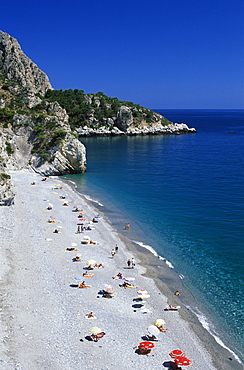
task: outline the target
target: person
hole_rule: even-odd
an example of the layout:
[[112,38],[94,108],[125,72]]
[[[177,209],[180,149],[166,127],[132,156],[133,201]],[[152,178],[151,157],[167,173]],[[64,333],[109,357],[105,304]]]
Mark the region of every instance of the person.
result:
[[128,223],[126,224],[125,225],[125,230],[129,230],[130,228],[130,224]]
[[115,252],[118,253],[118,245],[116,243]]
[[31,185],[35,185],[37,183],[33,182],[32,181]]
[[177,296],[180,296],[179,290],[178,292],[177,290],[174,294]]
[[182,370],[182,368],[178,366],[175,362],[170,362],[170,368],[168,369],[173,370]]
[[131,267],[134,268],[135,266],[135,262],[134,258],[132,258],[131,263]]
[[120,287],[122,287],[126,288],[131,286],[132,285],[128,282],[123,282],[123,284],[119,284]]
[[48,178],[44,178],[40,181],[46,181],[47,179]]
[[103,332],[96,334],[92,334],[91,336],[94,341],[95,342],[96,342],[106,334],[105,332]]
[[116,253],[114,249],[112,249],[111,254],[111,255],[113,259]]
[[128,258],[127,265],[129,269],[131,265],[131,260],[129,259]]
[[79,285],[79,288],[87,288],[91,286],[85,284],[85,281],[81,281],[83,282]]
[[119,272],[116,276],[112,277],[114,279],[124,279],[123,275],[121,275],[123,274]]
[[161,332],[165,332],[169,329],[166,329],[162,326],[158,326],[159,331]]
[[60,230],[56,229],[52,232],[55,233],[59,233],[59,231]]
[[87,271],[83,273],[83,276],[86,277],[92,277],[95,275],[93,274],[92,274]]
[[95,318],[95,315],[94,317],[93,312],[91,312],[87,314],[86,317],[89,318]]
[[72,262],[81,261],[80,257],[78,256],[74,257],[72,260],[74,261]]

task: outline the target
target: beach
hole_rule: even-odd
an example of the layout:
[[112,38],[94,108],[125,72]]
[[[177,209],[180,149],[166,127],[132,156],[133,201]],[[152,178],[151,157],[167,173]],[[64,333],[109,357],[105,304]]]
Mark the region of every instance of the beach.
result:
[[[79,194],[67,183],[56,177],[50,177],[45,181],[37,174],[26,171],[11,171],[16,193],[15,204],[9,207],[1,207],[1,298],[1,323],[0,368],[5,369],[125,369],[149,369],[170,368],[170,364],[173,360],[168,353],[179,348],[191,360],[191,364],[182,369],[239,369],[243,368],[231,356],[229,352],[217,345],[208,333],[195,322],[193,317],[183,306],[177,311],[164,311],[168,304],[181,305],[181,301],[160,282],[154,274],[153,266],[148,265],[146,255],[126,243],[125,237],[120,236],[107,220],[89,201]],[[159,341],[155,341],[150,355],[139,355],[136,351],[139,343],[143,341],[149,327],[158,319],[163,319],[167,330],[159,334]],[[90,341],[86,337],[91,335],[90,327],[99,327],[105,334],[98,342]],[[92,277],[83,277],[87,261],[92,259],[104,267],[92,269]],[[77,234],[79,212],[74,212],[75,205],[82,211],[84,226],[91,225],[91,229]],[[113,278],[120,272],[131,280],[136,287],[128,289],[119,286],[123,280]],[[111,285],[115,292],[112,298],[105,298],[101,293],[107,284]],[[78,288],[75,277],[81,277],[91,287],[82,289]],[[138,302],[137,290],[147,290],[150,296]],[[134,257],[136,262],[135,269],[128,268],[127,260]],[[88,236],[95,244],[82,244],[83,236]],[[110,251],[118,245],[118,251],[113,258]],[[95,319],[86,319],[88,312],[93,312]],[[81,261],[73,261],[77,254]],[[51,202],[52,209],[47,209]],[[79,251],[70,250],[73,247]]]

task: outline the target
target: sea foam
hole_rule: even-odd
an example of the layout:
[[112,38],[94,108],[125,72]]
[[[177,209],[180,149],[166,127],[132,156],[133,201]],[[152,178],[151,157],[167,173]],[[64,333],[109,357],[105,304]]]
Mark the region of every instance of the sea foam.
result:
[[156,257],[161,260],[164,261],[169,268],[174,269],[174,267],[170,261],[166,260],[167,259],[163,257],[158,254],[154,249],[154,248],[148,245],[146,245],[141,242],[133,240],[133,242],[146,249],[150,252]]

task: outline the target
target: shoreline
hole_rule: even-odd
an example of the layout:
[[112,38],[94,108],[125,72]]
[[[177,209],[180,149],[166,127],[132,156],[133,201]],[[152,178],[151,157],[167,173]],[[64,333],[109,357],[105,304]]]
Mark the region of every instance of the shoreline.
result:
[[[195,322],[189,313],[183,307],[177,312],[168,312],[162,311],[168,301],[166,284],[158,278],[155,267],[157,259],[149,251],[145,252],[117,231],[103,215],[89,235],[98,241],[98,245],[85,247],[80,244],[81,235],[76,233],[77,216],[71,210],[74,203],[82,204],[87,218],[91,220],[97,213],[101,214],[97,207],[76,191],[61,178],[50,178],[45,182],[41,182],[41,176],[25,171],[15,171],[12,176],[17,191],[15,205],[3,209],[1,228],[6,231],[1,250],[9,254],[4,259],[4,267],[2,271],[1,290],[3,301],[1,309],[3,318],[0,331],[4,339],[1,345],[1,361],[5,369],[45,368],[56,369],[128,369],[159,368],[171,360],[168,353],[179,346],[193,362],[189,368],[229,370],[241,368],[235,360],[227,362],[227,351],[219,350],[219,357],[211,364],[210,352],[213,356],[211,342],[206,350],[194,331]],[[161,335],[161,340],[156,343],[151,356],[138,356],[135,352],[135,348],[141,340],[148,326],[159,317],[165,319],[168,332]],[[148,290],[151,296],[146,303],[147,313],[132,308],[137,289],[124,289],[118,287],[118,281],[110,278],[120,271],[125,275],[135,277],[138,288]],[[80,275],[86,259],[94,258],[104,263],[105,268],[95,272],[91,290],[73,289],[74,277]],[[106,336],[97,343],[85,341],[90,326],[98,326],[106,332]],[[105,283],[111,284],[117,290],[113,299],[97,299],[97,292]],[[53,203],[54,213],[61,231],[60,235],[53,234],[53,226],[46,222],[51,213],[45,209],[49,200]],[[66,250],[71,242],[76,242],[82,254],[82,264],[72,262],[73,253]],[[127,257],[136,259],[136,269],[127,271],[126,265]],[[61,193],[67,194],[67,198],[73,202],[67,207],[62,207],[62,200],[58,198]],[[93,310],[98,319],[90,321],[85,319],[85,313]],[[116,242],[119,246],[119,253],[112,260],[110,253]],[[57,182],[63,184],[63,189],[51,190]],[[37,185],[30,185],[34,178]],[[166,280],[168,275],[165,268],[165,274]]]
[[[119,230],[111,221],[107,215],[106,219],[117,232],[119,236],[126,246],[126,247],[146,269],[144,276],[153,278],[154,282],[159,290],[166,298],[168,303],[175,305],[180,304],[183,309],[179,311],[180,316],[190,325],[191,329],[197,336],[202,343],[204,347],[212,357],[214,366],[218,369],[224,370],[231,369],[241,370],[243,365],[237,355],[223,343],[219,337],[215,337],[213,333],[206,329],[195,312],[192,311],[183,300],[183,296],[177,297],[172,292],[178,290],[183,291],[195,299],[189,289],[185,287],[184,282],[169,261],[158,255],[156,251],[151,246],[145,246],[141,243],[129,238],[128,234],[124,230]],[[84,194],[79,193],[77,189],[76,183],[71,180],[63,178],[64,182],[67,182],[72,188],[75,191],[82,196],[100,213],[104,211],[105,205],[101,204],[98,200],[95,200]],[[173,280],[173,289],[168,287],[170,274],[171,284]],[[181,288],[179,288],[179,284],[181,284]],[[160,275],[160,270],[162,271]],[[224,364],[223,359],[225,359]]]

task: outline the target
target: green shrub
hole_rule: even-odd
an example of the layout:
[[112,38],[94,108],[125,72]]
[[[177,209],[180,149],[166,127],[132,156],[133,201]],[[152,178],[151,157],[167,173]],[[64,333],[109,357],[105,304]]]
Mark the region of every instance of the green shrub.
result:
[[6,150],[7,154],[10,155],[14,152],[12,148],[10,143],[9,142],[5,142]]

